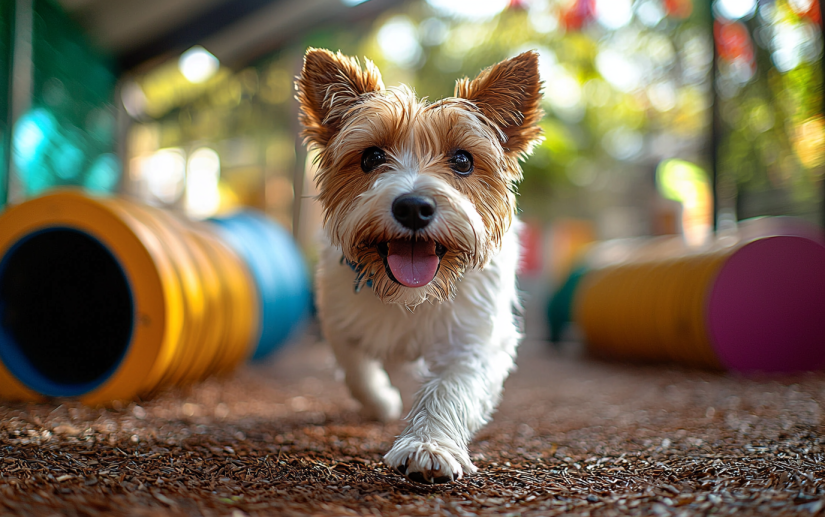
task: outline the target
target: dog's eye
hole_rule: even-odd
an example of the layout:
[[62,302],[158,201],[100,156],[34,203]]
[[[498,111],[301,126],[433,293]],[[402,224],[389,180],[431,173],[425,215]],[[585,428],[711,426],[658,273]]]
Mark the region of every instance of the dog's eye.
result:
[[460,150],[455,152],[454,156],[450,161],[452,169],[457,173],[461,175],[469,175],[473,170],[473,156],[467,151]]
[[370,172],[386,162],[386,156],[384,151],[377,147],[370,147],[363,152],[361,162],[361,167],[364,172]]

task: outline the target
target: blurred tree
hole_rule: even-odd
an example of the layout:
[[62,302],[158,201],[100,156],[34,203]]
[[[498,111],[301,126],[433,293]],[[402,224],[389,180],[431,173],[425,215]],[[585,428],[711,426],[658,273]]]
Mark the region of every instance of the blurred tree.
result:
[[761,4],[759,8],[737,20],[727,20],[722,9],[716,16],[716,41],[719,60],[717,79],[723,132],[720,144],[719,171],[720,203],[734,206],[740,219],[760,215],[798,215],[820,223],[822,210],[821,184],[823,171],[823,145],[825,141],[822,114],[822,44],[818,1],[796,2],[778,1]]
[[[539,52],[542,77],[545,83],[545,140],[524,165],[525,177],[520,187],[520,207],[526,212],[546,219],[562,214],[592,217],[596,206],[612,195],[598,192],[617,182],[652,181],[652,168],[661,158],[678,156],[703,163],[709,117],[709,71],[711,51],[708,7],[694,6],[690,0],[663,2],[656,0],[597,2],[590,0],[537,0],[516,3],[488,20],[452,18],[426,2],[414,2],[384,16],[361,45],[359,54],[369,55],[380,65],[387,84],[409,82],[420,94],[435,98],[451,95],[455,77],[473,76],[490,64],[531,48]],[[398,41],[382,45],[381,30],[403,22],[411,25],[419,49],[413,63],[397,59]]]
[[[148,123],[160,134],[154,148],[177,146],[188,148],[212,142],[221,156],[221,163],[246,179],[262,175],[267,192],[282,192],[289,164],[301,163],[301,151],[284,153],[298,130],[292,84],[307,46],[321,47],[370,58],[378,64],[388,87],[404,82],[432,100],[451,95],[456,77],[475,76],[482,68],[528,49],[538,50],[545,93],[544,141],[524,165],[525,178],[519,188],[521,210],[545,221],[561,215],[594,219],[611,216],[610,207],[635,211],[637,220],[649,220],[657,164],[668,158],[681,158],[710,171],[711,106],[715,103],[710,81],[715,31],[719,61],[717,77],[721,131],[719,138],[719,189],[724,201],[744,216],[771,213],[812,214],[819,209],[816,185],[820,180],[825,129],[821,116],[821,34],[815,24],[820,11],[815,0],[761,2],[735,20],[723,17],[725,1],[697,2],[690,0],[500,0],[470,1],[414,0],[382,14],[381,18],[343,27],[335,24],[322,26],[277,53],[235,73],[223,69],[204,85],[186,85],[175,67],[139,80],[150,101],[158,96],[161,108]],[[244,202],[269,204],[281,194],[255,201],[248,197],[261,192],[260,183],[245,180],[248,187],[234,186],[236,196]],[[230,155],[247,146],[254,168],[233,167]],[[628,230],[642,235],[650,229],[642,224]],[[288,160],[269,159],[288,154]]]

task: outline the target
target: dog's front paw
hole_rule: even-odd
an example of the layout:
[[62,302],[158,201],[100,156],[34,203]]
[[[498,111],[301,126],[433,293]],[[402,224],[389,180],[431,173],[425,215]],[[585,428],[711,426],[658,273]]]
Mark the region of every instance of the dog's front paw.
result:
[[477,471],[476,467],[472,464],[466,451],[453,444],[442,444],[435,441],[419,441],[412,437],[401,437],[396,442],[391,450],[385,455],[384,461],[389,467],[413,481],[425,484],[446,483],[460,479],[465,475],[471,475]]

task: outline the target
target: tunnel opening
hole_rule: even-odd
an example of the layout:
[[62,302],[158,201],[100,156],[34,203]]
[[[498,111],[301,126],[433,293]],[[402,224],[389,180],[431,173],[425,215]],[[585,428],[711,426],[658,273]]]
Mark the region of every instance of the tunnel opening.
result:
[[134,305],[130,288],[125,272],[111,252],[95,238],[81,231],[69,228],[52,228],[28,235],[13,245],[0,262],[0,358],[14,376],[34,391],[51,396],[77,396],[89,392],[103,383],[114,373],[128,350],[133,328]]

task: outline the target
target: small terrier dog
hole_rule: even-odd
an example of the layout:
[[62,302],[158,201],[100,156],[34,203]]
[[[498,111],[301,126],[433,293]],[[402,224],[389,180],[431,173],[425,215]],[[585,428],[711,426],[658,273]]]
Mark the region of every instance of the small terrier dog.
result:
[[519,257],[514,188],[523,175],[518,160],[528,156],[540,138],[541,96],[537,53],[527,52],[483,70],[474,80],[459,79],[453,96],[429,104],[404,86],[387,90],[375,65],[321,49],[308,49],[296,86],[305,141],[319,151],[317,183],[324,214],[324,242],[317,273],[317,303],[323,332],[332,347],[352,395],[362,404],[365,416],[387,422],[401,417],[401,395],[392,385],[382,365],[423,359],[429,369],[408,416],[408,425],[385,456],[385,464],[415,482],[445,484],[477,471],[468,454],[468,440],[489,420],[500,399],[504,381],[513,367],[518,343],[516,270]]

